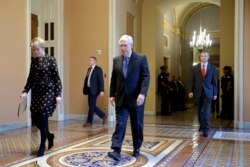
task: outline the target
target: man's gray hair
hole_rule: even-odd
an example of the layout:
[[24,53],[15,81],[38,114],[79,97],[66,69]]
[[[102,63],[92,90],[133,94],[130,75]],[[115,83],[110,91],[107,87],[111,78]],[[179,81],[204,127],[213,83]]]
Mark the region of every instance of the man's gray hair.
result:
[[122,35],[119,41],[119,44],[121,44],[121,41],[124,41],[129,44],[133,45],[133,38],[129,35]]

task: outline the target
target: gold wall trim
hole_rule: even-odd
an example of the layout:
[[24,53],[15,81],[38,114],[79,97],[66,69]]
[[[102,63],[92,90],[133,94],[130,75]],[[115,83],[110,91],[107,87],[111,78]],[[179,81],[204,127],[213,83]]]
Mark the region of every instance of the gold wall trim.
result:
[[181,34],[180,28],[175,26],[165,19],[164,19],[163,23],[164,21],[164,27],[169,30],[176,34],[179,34],[177,35]]
[[[183,38],[187,39],[191,39],[193,35],[193,33],[185,33],[181,32],[181,28],[180,28],[176,26],[175,26],[165,19],[164,20],[164,27],[169,30],[176,34],[181,36]],[[210,31],[206,32],[211,35],[209,36],[212,38],[220,38],[220,30],[212,30],[214,31]]]

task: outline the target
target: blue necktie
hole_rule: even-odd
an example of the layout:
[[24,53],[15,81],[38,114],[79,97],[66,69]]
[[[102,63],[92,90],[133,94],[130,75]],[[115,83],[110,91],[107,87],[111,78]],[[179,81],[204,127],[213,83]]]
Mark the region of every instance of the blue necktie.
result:
[[126,78],[128,68],[129,58],[128,57],[124,57],[123,64],[123,73]]

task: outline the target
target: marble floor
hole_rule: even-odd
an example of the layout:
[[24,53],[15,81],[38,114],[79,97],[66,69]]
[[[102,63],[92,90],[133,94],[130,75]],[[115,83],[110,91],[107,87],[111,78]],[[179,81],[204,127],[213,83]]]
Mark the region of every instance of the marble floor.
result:
[[145,115],[144,122],[144,142],[141,151],[141,155],[137,158],[131,156],[133,150],[131,136],[130,123],[128,126],[122,150],[122,159],[119,163],[107,157],[107,152],[110,151],[111,140],[111,136],[114,130],[114,122],[108,122],[105,126],[97,119],[92,127],[82,128],[83,121],[76,121],[72,120],[60,122],[50,121],[50,130],[55,134],[54,147],[46,151],[44,156],[37,158],[36,154],[39,144],[39,135],[38,131],[35,127],[31,127],[8,131],[0,135],[0,166],[17,166],[28,167],[39,166],[44,167],[49,166],[56,167],[66,166],[64,167],[73,166],[91,167],[98,166],[104,167],[113,166],[132,166],[137,167],[141,166],[150,167],[195,166],[199,167],[208,166],[239,167],[250,166],[250,154],[248,153],[250,149],[250,130],[244,129],[233,129],[233,121],[229,120],[222,120],[213,115],[211,119],[211,129],[207,138],[203,137],[198,131],[198,124],[195,111],[190,109],[186,111],[179,111],[174,113],[170,116],[151,116]]

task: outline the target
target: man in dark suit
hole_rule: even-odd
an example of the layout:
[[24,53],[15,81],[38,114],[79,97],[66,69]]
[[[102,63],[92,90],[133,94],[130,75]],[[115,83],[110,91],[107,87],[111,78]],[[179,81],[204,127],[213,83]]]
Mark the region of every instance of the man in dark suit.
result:
[[160,67],[161,71],[161,72],[158,76],[158,92],[160,93],[161,97],[161,115],[169,115],[172,113],[169,111],[170,95],[170,86],[169,77],[169,73],[167,73],[167,67],[163,66]]
[[97,96],[99,95],[102,96],[104,95],[104,86],[103,73],[101,67],[97,66],[96,63],[97,59],[93,56],[89,58],[89,63],[90,67],[88,68],[87,75],[86,75],[84,83],[83,94],[88,95],[88,102],[89,108],[87,122],[84,124],[83,125],[84,127],[88,127],[92,125],[94,112],[95,113],[99,116],[99,117],[103,119],[103,124],[105,124],[107,118],[107,114],[106,114],[99,108],[96,105]]
[[173,76],[170,85],[172,89],[170,90],[172,90],[171,93],[171,112],[178,111],[180,111],[181,107],[180,109],[181,105],[180,107],[180,84],[177,79],[176,76]]
[[198,111],[198,115],[199,125],[200,123],[199,131],[203,131],[203,136],[206,137],[208,136],[208,131],[210,127],[211,101],[216,99],[217,97],[217,93],[218,89],[217,84],[217,72],[215,66],[208,62],[209,58],[209,53],[206,51],[201,51],[199,57],[201,62],[193,67],[192,76],[190,83],[189,89],[190,93],[189,94],[189,98],[190,98],[194,97],[194,101],[197,103]]
[[223,68],[223,72],[224,74],[221,78],[221,82],[222,96],[222,108],[220,116],[223,119],[233,119],[234,117],[234,80],[232,72],[232,68],[230,66],[226,66]]
[[116,124],[115,131],[112,137],[112,143],[111,148],[114,150],[107,155],[118,162],[121,158],[120,154],[123,140],[124,140],[127,122],[128,116],[130,116],[130,120],[132,133],[133,143],[133,156],[136,157],[140,155],[140,148],[142,144],[143,140],[143,124],[144,110],[145,100],[149,85],[150,77],[148,65],[146,56],[143,54],[137,53],[132,50],[133,46],[133,40],[131,36],[127,35],[123,35],[120,39],[119,42],[121,54],[113,59],[113,68],[111,76],[110,91],[110,101],[112,106],[115,106],[116,114]]

